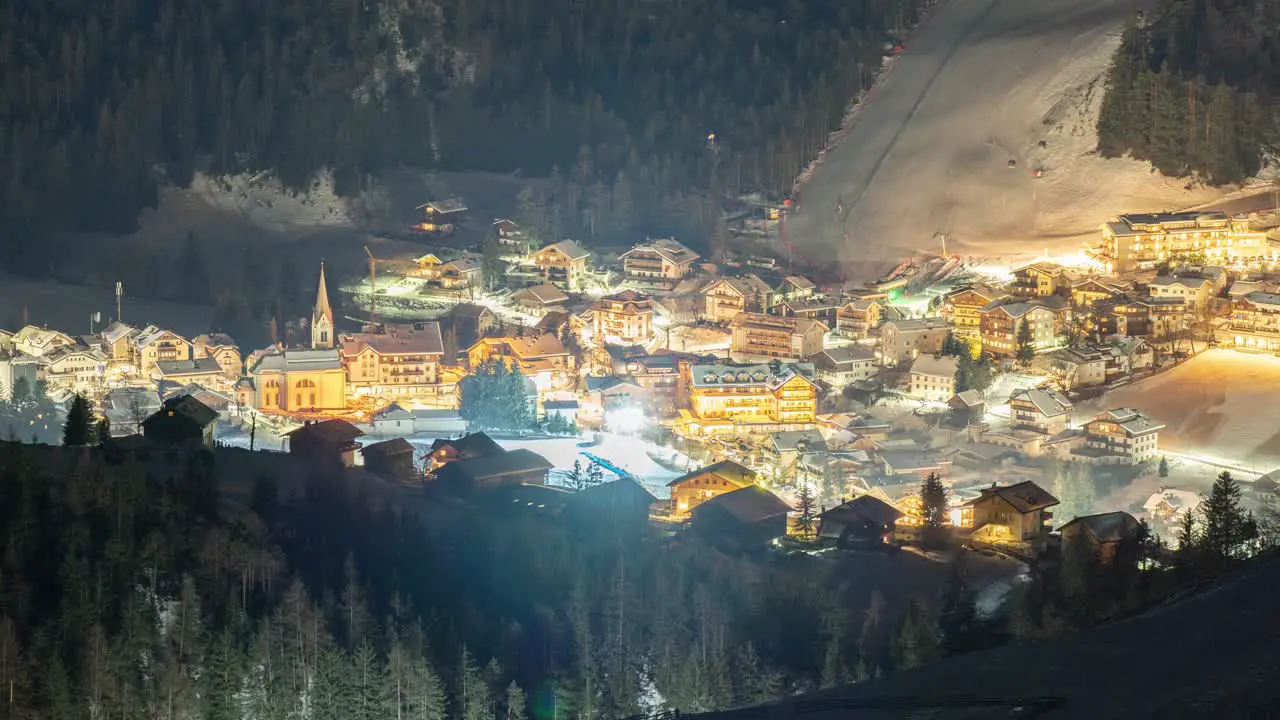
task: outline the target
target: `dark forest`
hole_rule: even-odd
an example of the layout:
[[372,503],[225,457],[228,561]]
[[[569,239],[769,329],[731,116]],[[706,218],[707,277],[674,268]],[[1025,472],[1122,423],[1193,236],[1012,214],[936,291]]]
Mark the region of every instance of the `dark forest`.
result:
[[1145,21],[1126,26],[1108,81],[1099,121],[1099,152],[1106,157],[1131,156],[1150,161],[1162,174],[1180,177],[1193,174],[1214,185],[1237,182],[1258,173],[1266,152],[1280,144],[1280,4],[1251,0],[1167,0],[1151,11]]
[[711,2],[528,0],[353,1],[125,0],[93,4],[18,0],[6,3],[0,40],[0,229],[10,266],[46,270],[57,244],[29,242],[65,231],[129,232],[163,184],[186,185],[196,173],[274,172],[289,188],[305,188],[319,169],[333,169],[340,193],[354,194],[390,167],[519,171],[530,177],[562,173],[582,188],[635,208],[636,217],[679,215],[708,187],[707,133],[715,132],[722,140],[725,189],[782,192],[835,128],[851,98],[872,80],[887,36],[914,23],[929,0],[798,0],[787,3],[729,0]]

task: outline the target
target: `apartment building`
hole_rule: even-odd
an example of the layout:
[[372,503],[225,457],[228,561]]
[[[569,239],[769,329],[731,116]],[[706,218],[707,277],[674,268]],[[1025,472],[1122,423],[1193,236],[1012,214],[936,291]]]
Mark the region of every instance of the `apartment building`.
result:
[[1237,350],[1275,353],[1280,352],[1280,294],[1267,293],[1254,291],[1234,300],[1230,318],[1226,327],[1219,329],[1217,335],[1219,343]]
[[821,351],[824,346],[824,337],[829,328],[820,321],[798,317],[783,317],[758,313],[744,312],[737,314],[730,324],[731,334],[731,351],[738,354],[785,359],[800,359]]
[[190,342],[173,332],[150,325],[130,337],[137,370],[143,377],[150,377],[155,374],[158,361],[189,360],[192,355],[192,346]]
[[1133,337],[1150,337],[1157,338],[1169,336],[1186,329],[1192,323],[1193,315],[1184,299],[1177,297],[1147,297],[1143,298],[1128,298],[1121,302],[1117,302],[1111,310],[1111,314],[1115,333]]
[[955,376],[958,365],[958,358],[951,356],[942,356],[924,355],[915,359],[911,366],[909,376],[909,396],[923,401],[945,403],[955,394]]
[[702,292],[704,299],[704,318],[712,322],[731,322],[740,312],[751,312],[763,310],[768,304],[772,288],[754,275],[748,275],[740,278],[721,278],[714,281],[704,288]]
[[654,337],[653,323],[654,315],[654,306],[652,300],[632,290],[625,290],[616,294],[604,297],[592,306],[592,327],[596,342],[612,341],[630,345],[643,345],[649,343]]
[[549,283],[567,292],[577,292],[581,290],[582,280],[587,270],[587,262],[591,254],[574,240],[565,240],[540,249],[531,256],[528,264],[534,268],[534,274],[541,277],[542,282]]
[[29,356],[40,357],[60,347],[71,347],[77,344],[74,339],[62,332],[39,327],[32,325],[27,325],[12,336],[8,341],[12,348]]
[[40,358],[44,365],[43,374],[49,390],[70,390],[78,392],[93,390],[101,385],[106,369],[108,358],[100,349],[76,346],[59,346]]
[[1275,259],[1276,253],[1265,233],[1253,231],[1245,215],[1231,217],[1220,211],[1187,211],[1181,212],[1118,215],[1102,225],[1100,243],[1092,249],[1092,254],[1113,272],[1125,272],[1153,267],[1166,260],[1176,261],[1199,257],[1215,262],[1252,263]]
[[836,313],[836,328],[839,333],[861,339],[866,338],[880,327],[883,315],[883,308],[879,300],[871,298],[860,298],[847,301]]
[[995,301],[981,309],[980,330],[982,350],[998,357],[1011,357],[1017,353],[1017,335],[1022,323],[1026,322],[1030,328],[1033,347],[1037,350],[1053,347],[1057,342],[1061,321],[1061,307],[1053,306],[1036,301],[1012,302]]
[[243,374],[244,364],[240,351],[235,341],[228,335],[217,333],[199,335],[192,340],[192,359],[209,358],[214,359],[227,377],[233,380],[238,378]]
[[1101,276],[1079,279],[1072,284],[1070,293],[1071,301],[1076,306],[1092,306],[1100,302],[1104,302],[1123,294],[1132,289],[1133,283],[1116,278]]
[[1214,283],[1208,278],[1192,275],[1176,275],[1172,276],[1158,276],[1149,283],[1148,290],[1152,298],[1176,298],[1182,300],[1189,312],[1197,314],[1203,312],[1209,305],[1216,293]]
[[950,323],[956,336],[968,339],[978,339],[980,335],[981,320],[982,316],[981,309],[990,304],[1008,297],[1008,293],[998,289],[983,285],[973,285],[958,289],[944,296],[940,309],[942,317]]
[[1066,397],[1059,392],[1043,388],[1034,388],[1015,392],[1009,397],[1010,419],[1014,428],[1034,431],[1049,435],[1055,435],[1067,429],[1074,406]]
[[880,370],[874,352],[869,349],[856,345],[846,345],[833,348],[827,348],[807,358],[815,367],[818,378],[834,388],[841,388],[851,383],[870,379]]
[[940,353],[944,342],[951,329],[942,317],[928,317],[930,318],[888,321],[881,326],[880,335],[881,362],[886,366],[892,366],[911,361],[920,356]]
[[634,247],[621,255],[624,273],[629,281],[641,285],[671,288],[694,271],[700,256],[673,238],[663,238],[645,242]]
[[1131,408],[1119,408],[1100,413],[1084,425],[1085,438],[1083,445],[1073,453],[1092,462],[1108,464],[1137,465],[1155,458],[1158,452],[1158,433],[1164,426],[1143,413]]
[[535,388],[541,393],[567,384],[571,381],[575,363],[572,355],[556,335],[542,334],[535,336],[481,338],[467,350],[468,362],[473,369],[492,358],[505,358],[509,363],[513,361],[525,375],[532,380]]
[[758,433],[811,428],[816,421],[817,387],[813,380],[814,367],[807,363],[774,363],[754,365],[710,364],[689,366],[688,388],[690,409],[682,412],[677,426],[692,434]]
[[1009,286],[1010,293],[1022,297],[1045,297],[1056,294],[1060,291],[1069,291],[1071,286],[1071,279],[1064,268],[1056,263],[1044,262],[1038,262],[1014,270],[1014,280]]
[[431,399],[440,395],[441,367],[444,349],[439,324],[434,321],[412,324],[387,324],[380,333],[366,333],[344,334],[339,336],[339,346],[348,384],[355,393],[376,395],[384,397]]

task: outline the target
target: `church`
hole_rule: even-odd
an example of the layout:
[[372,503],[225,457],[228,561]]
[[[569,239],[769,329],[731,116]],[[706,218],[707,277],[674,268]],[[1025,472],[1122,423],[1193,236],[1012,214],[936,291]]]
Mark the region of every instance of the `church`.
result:
[[310,347],[281,349],[261,356],[249,371],[249,382],[241,385],[241,401],[262,412],[305,413],[346,409],[346,375],[336,340],[334,316],[328,298],[323,265],[321,263],[317,295],[310,324]]

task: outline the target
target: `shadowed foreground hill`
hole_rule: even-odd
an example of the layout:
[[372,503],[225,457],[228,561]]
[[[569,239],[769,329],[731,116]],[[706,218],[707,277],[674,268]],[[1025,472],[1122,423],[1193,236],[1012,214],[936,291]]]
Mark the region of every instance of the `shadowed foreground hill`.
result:
[[1280,556],[1273,554],[1258,559],[1178,600],[1173,600],[1140,615],[1051,641],[1011,645],[988,651],[953,657],[932,665],[869,682],[800,697],[787,702],[737,711],[697,715],[698,720],[835,720],[839,718],[1105,718],[1270,717],[1280,706],[1280,687],[1275,682],[1275,649],[1280,646],[1280,612],[1273,595],[1280,582]]

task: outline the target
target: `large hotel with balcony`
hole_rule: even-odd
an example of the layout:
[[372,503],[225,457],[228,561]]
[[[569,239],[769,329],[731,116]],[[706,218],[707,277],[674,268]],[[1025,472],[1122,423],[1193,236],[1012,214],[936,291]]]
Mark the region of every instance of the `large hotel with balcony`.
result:
[[814,368],[810,363],[776,363],[752,365],[695,365],[690,367],[687,381],[690,397],[690,410],[681,410],[677,428],[688,435],[735,434],[762,434],[782,431],[812,429],[816,424],[817,389],[813,380]]
[[1239,350],[1275,353],[1280,352],[1280,295],[1262,292],[1252,292],[1236,299],[1233,305],[1229,324],[1217,331],[1217,339],[1220,345]]
[[1275,261],[1277,252],[1265,233],[1252,230],[1246,217],[1239,215],[1231,217],[1220,211],[1189,211],[1161,213],[1120,215],[1103,224],[1101,243],[1091,249],[1091,255],[1107,266],[1108,271],[1118,273],[1152,268],[1164,261],[1200,257],[1206,262],[1228,264],[1254,264]]

